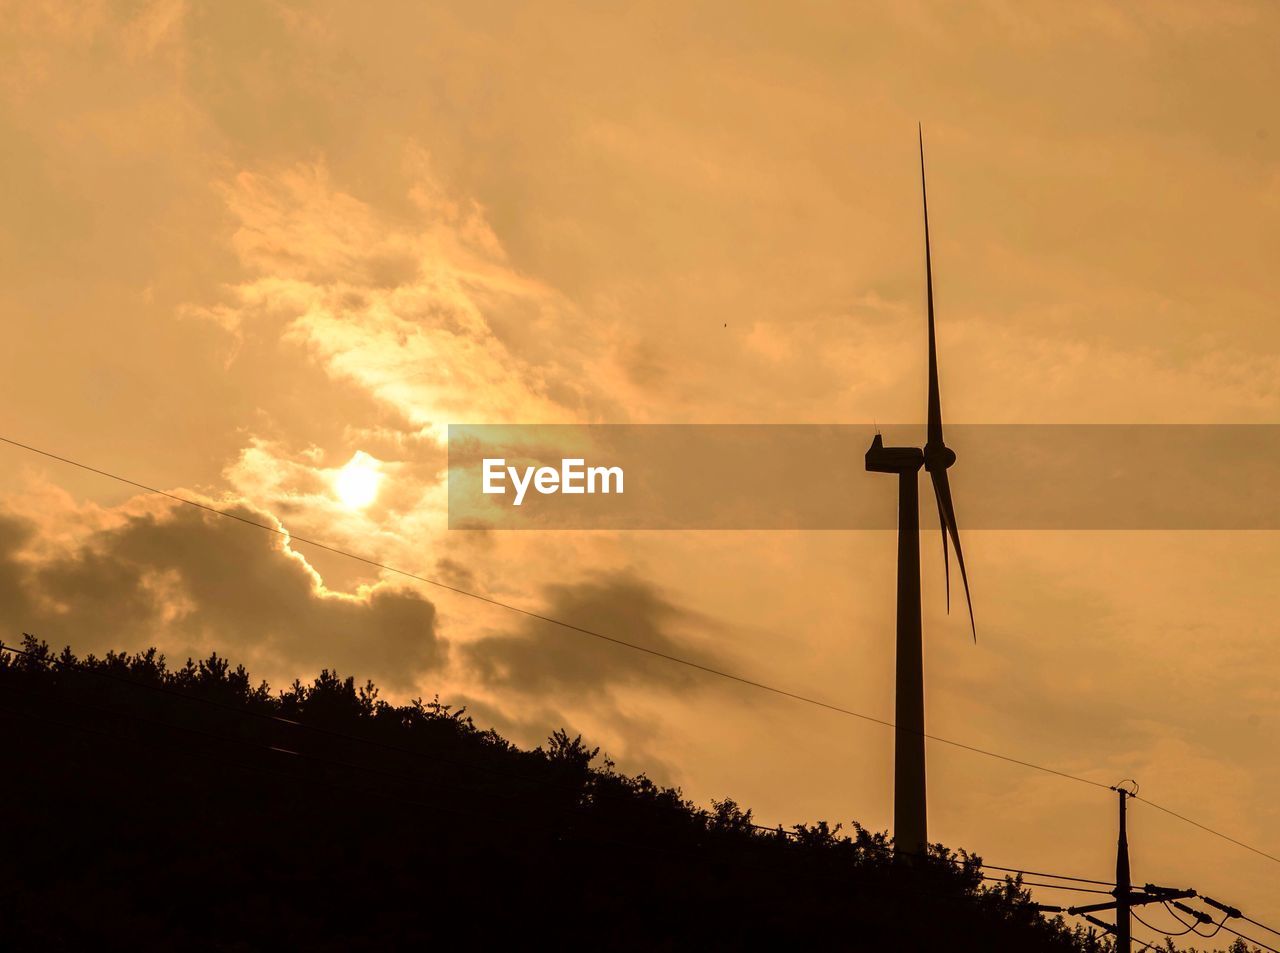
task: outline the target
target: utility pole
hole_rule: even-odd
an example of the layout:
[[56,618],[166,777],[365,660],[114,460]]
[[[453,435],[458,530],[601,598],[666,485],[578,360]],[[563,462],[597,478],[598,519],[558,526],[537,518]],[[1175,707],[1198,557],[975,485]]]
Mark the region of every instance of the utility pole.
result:
[[[1115,937],[1115,953],[1132,953],[1131,911],[1133,907],[1153,903],[1172,902],[1198,896],[1196,890],[1162,887],[1147,883],[1141,891],[1132,888],[1127,829],[1127,800],[1136,795],[1136,783],[1134,792],[1117,785],[1111,788],[1119,797],[1119,821],[1116,862],[1116,885],[1112,893],[1115,899],[1110,902],[1071,907],[1066,907],[1038,904],[1037,908],[1043,912],[1065,913],[1079,916]],[[1091,915],[1096,912],[1115,910],[1114,925]],[[1180,908],[1204,922],[1208,919],[1201,913],[1179,904]],[[1239,912],[1204,898],[1208,902],[1224,911]]]
[[[1119,797],[1119,818],[1116,863],[1116,882],[1112,894],[1115,899],[1111,902],[1069,907],[1035,903],[1036,910],[1047,913],[1064,913],[1082,918],[1115,938],[1114,953],[1132,953],[1133,944],[1131,919],[1133,907],[1153,903],[1164,903],[1191,917],[1201,925],[1214,927],[1213,917],[1179,901],[1192,897],[1222,912],[1224,917],[1215,927],[1220,930],[1228,919],[1244,917],[1240,909],[1189,889],[1164,887],[1146,883],[1140,891],[1132,888],[1127,828],[1127,800],[1137,796],[1137,783],[1130,780],[1135,788],[1131,791],[1118,785],[1110,787]],[[1111,924],[1091,914],[1115,909],[1115,923]],[[1154,946],[1139,939],[1138,944],[1145,950],[1155,950]],[[1248,942],[1257,942],[1240,934]]]
[[1127,815],[1126,802],[1129,792],[1118,785],[1115,789],[1119,799],[1119,828],[1116,863],[1116,886],[1114,892],[1116,899],[1116,920],[1115,924],[1116,944],[1116,953],[1131,953],[1131,881],[1127,835]]

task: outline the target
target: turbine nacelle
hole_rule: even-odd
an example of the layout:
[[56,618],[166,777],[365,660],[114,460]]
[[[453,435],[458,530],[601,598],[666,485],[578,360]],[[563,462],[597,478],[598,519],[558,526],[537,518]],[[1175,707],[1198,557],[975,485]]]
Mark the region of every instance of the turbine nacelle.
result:
[[866,470],[870,472],[905,473],[916,473],[925,463],[925,456],[919,447],[885,447],[881,436],[878,432],[874,437],[871,445],[865,455]]

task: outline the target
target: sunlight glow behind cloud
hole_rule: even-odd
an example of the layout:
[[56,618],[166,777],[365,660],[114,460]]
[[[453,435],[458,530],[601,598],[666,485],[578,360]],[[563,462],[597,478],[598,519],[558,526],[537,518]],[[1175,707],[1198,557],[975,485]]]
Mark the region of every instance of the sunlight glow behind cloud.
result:
[[344,505],[352,509],[363,509],[372,503],[376,498],[383,478],[379,470],[378,460],[361,451],[357,451],[352,458],[334,477],[334,488]]

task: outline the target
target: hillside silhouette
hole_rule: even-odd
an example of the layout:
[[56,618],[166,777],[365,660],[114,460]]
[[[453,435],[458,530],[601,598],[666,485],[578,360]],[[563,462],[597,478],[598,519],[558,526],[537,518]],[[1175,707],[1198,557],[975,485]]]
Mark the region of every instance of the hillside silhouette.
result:
[[1110,942],[1037,913],[1019,881],[984,882],[979,858],[933,845],[928,861],[908,867],[893,862],[888,838],[854,825],[847,834],[825,822],[766,831],[729,798],[704,809],[644,776],[625,776],[580,739],[558,730],[539,749],[522,750],[438,700],[389,705],[372,685],[330,672],[275,693],[218,655],[171,670],[157,651],[79,659],[25,635],[20,653],[0,653],[0,718],[3,724],[4,863],[0,867],[0,948],[7,950],[387,951],[411,948],[653,950],[793,949],[1090,953],[1110,950]]

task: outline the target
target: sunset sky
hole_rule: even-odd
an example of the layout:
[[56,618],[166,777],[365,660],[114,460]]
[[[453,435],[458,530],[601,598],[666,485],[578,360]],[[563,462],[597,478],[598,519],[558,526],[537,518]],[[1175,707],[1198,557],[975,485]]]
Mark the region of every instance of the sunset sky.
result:
[[[925,412],[924,298],[916,123],[924,123],[944,404],[951,423],[1280,423],[1280,56],[1280,9],[1265,3],[639,3],[2,3],[0,35],[0,434],[402,569],[882,718],[893,717],[894,534],[887,532],[471,532],[447,530],[444,434],[449,423],[918,423]],[[15,643],[24,631],[83,652],[158,646],[176,663],[217,649],[277,686],[327,667],[376,681],[391,698],[440,695],[523,745],[563,726],[700,802],[731,795],[766,823],[831,819],[887,830],[892,820],[892,732],[612,647],[0,445],[0,639]],[[946,614],[935,528],[922,540],[929,731],[1108,784],[1135,777],[1147,798],[1280,855],[1279,532],[970,532],[964,538],[981,639],[974,645],[963,613]],[[1098,789],[931,743],[930,836],[999,863],[1098,878],[1114,872],[1114,796]],[[1265,921],[1280,921],[1280,866],[1137,803],[1130,820],[1135,881],[1195,887]],[[951,475],[963,532],[966,478],[963,458]]]

